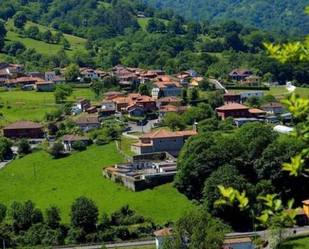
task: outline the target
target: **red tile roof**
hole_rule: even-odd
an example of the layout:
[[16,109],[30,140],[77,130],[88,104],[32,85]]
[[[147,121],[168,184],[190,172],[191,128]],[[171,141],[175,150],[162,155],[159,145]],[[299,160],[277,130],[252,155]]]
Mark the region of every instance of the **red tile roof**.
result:
[[254,114],[261,114],[262,115],[267,113],[263,110],[262,110],[255,108],[251,108],[253,109],[249,109],[249,113]]
[[4,130],[11,129],[9,130],[16,129],[36,129],[43,128],[43,125],[41,124],[29,121],[20,121],[16,122],[7,126],[4,128],[2,129]]
[[180,137],[194,135],[196,134],[196,131],[193,130],[189,131],[182,131],[174,132],[163,129],[162,129],[149,133],[145,134],[139,137],[141,139],[146,139],[146,138],[150,139],[167,138]]
[[241,94],[237,93],[232,93],[231,92],[223,94],[223,96],[241,96]]
[[154,146],[150,143],[145,143],[139,142],[131,145],[134,145],[132,146],[143,147],[150,147]]
[[309,205],[309,199],[302,201],[303,204],[308,205]]
[[157,102],[182,102],[182,99],[172,96],[168,96],[170,97],[164,97],[157,100]]
[[240,238],[226,239],[223,242],[223,244],[232,244],[245,243],[249,243],[251,242],[252,244],[252,240],[248,237],[244,238]]
[[219,111],[232,110],[248,110],[249,108],[249,107],[236,103],[230,103],[228,104],[227,104],[223,106],[217,108],[215,109]]
[[167,105],[165,106],[161,106],[161,109],[160,107],[159,112],[183,112],[189,108],[188,106],[177,106],[171,105]]
[[177,87],[181,88],[181,84],[180,86],[179,82],[156,82],[152,84],[156,85],[158,88],[167,88],[168,85],[175,85],[173,86]]
[[173,229],[171,228],[164,228],[160,230],[154,232],[154,234],[156,237],[163,236],[168,236],[172,235]]

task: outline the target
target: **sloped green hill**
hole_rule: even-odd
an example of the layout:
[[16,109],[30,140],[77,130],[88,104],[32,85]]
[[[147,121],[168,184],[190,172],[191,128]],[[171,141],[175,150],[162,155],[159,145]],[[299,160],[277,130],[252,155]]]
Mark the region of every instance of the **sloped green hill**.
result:
[[282,0],[213,0],[144,0],[148,3],[158,8],[169,8],[189,19],[196,20],[208,20],[212,23],[218,23],[233,19],[240,22],[245,25],[251,25],[267,29],[279,29],[292,31],[293,30],[300,32],[309,32],[309,20],[303,12],[305,8],[309,3],[303,0],[293,0],[295,1]]

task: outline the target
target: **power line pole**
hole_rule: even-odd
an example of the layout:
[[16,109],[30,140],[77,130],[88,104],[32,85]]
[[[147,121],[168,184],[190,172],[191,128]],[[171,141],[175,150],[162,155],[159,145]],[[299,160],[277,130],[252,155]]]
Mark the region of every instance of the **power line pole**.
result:
[[36,172],[35,163],[33,161],[33,165],[34,175],[35,181],[36,179]]

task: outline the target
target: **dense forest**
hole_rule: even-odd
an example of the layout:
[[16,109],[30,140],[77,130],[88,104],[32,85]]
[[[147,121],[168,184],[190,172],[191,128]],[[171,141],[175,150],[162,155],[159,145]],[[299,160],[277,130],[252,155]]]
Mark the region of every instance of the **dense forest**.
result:
[[[277,81],[283,84],[288,80],[294,80],[295,84],[303,85],[309,81],[309,75],[306,65],[283,65],[267,57],[263,42],[280,43],[302,38],[298,35],[288,36],[282,33],[270,30],[264,31],[232,21],[226,21],[212,26],[209,21],[190,21],[171,10],[165,9],[156,9],[140,1],[109,0],[105,2],[94,0],[70,0],[66,1],[54,0],[37,1],[29,0],[3,0],[0,4],[0,18],[4,20],[0,28],[0,49],[7,55],[2,57],[8,62],[24,63],[27,70],[42,71],[58,67],[65,67],[71,63],[75,63],[82,67],[86,66],[107,69],[120,63],[127,66],[149,69],[163,69],[168,74],[174,74],[187,69],[195,69],[200,75],[226,79],[229,72],[235,68],[249,68],[258,75],[263,77],[267,74],[267,81]],[[42,55],[34,49],[29,49],[19,41],[8,41],[4,43],[7,27],[4,23],[10,19],[14,20],[14,27],[8,30],[14,32],[20,36],[56,44],[63,43],[63,49],[52,55]],[[70,34],[87,39],[85,48],[69,56],[70,46],[62,36],[64,34]],[[40,24],[53,30],[56,34],[47,31],[42,35],[36,27],[24,27],[27,21]],[[139,18],[139,15],[145,16],[148,18]]]
[[198,0],[194,1],[190,0],[145,0],[146,2],[155,7],[164,9],[169,8],[182,15],[186,18],[192,20],[208,20],[212,23],[221,23],[233,19],[245,25],[257,27],[265,29],[274,29],[286,31],[292,33],[303,32],[308,33],[309,29],[308,21],[308,17],[303,13],[305,8],[308,4],[308,2],[301,0],[297,0],[292,2],[287,0],[263,0],[254,1],[250,0],[233,0],[229,1],[217,0]]

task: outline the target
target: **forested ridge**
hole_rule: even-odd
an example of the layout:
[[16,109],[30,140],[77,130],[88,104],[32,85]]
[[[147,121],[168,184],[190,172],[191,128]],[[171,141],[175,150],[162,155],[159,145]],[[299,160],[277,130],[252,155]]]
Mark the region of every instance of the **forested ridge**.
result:
[[231,1],[218,0],[145,0],[146,2],[155,7],[164,9],[169,8],[189,19],[194,20],[208,20],[212,23],[218,23],[233,19],[245,25],[250,25],[265,29],[274,29],[292,32],[297,32],[308,33],[309,29],[307,16],[303,13],[305,8],[309,2],[302,0],[289,1],[287,0],[229,0]]
[[[35,1],[31,0],[2,0],[0,4],[0,17],[3,21],[0,25],[0,39],[1,61],[24,64],[28,71],[44,71],[59,67],[67,67],[70,63],[74,63],[81,67],[91,67],[106,70],[118,64],[148,69],[162,69],[168,74],[175,74],[182,70],[194,69],[203,76],[227,79],[229,72],[235,68],[249,68],[258,76],[270,75],[272,80],[283,84],[289,80],[294,80],[296,84],[302,85],[309,82],[309,73],[305,64],[291,65],[283,65],[267,57],[263,42],[279,44],[301,38],[301,34],[293,35],[287,35],[283,32],[268,30],[261,30],[230,20],[214,25],[205,19],[201,21],[194,21],[187,19],[170,9],[157,9],[141,1],[108,0],[104,1],[92,0],[70,0],[66,1],[54,0]],[[52,54],[41,54],[34,48],[30,48],[23,44],[24,38],[28,38],[42,42],[56,44],[63,47]],[[85,38],[87,42],[81,49],[72,49],[63,34],[67,34]],[[49,29],[43,32],[32,24],[40,24]],[[14,34],[12,39],[8,39],[7,33]],[[7,25],[13,21],[14,25]]]

